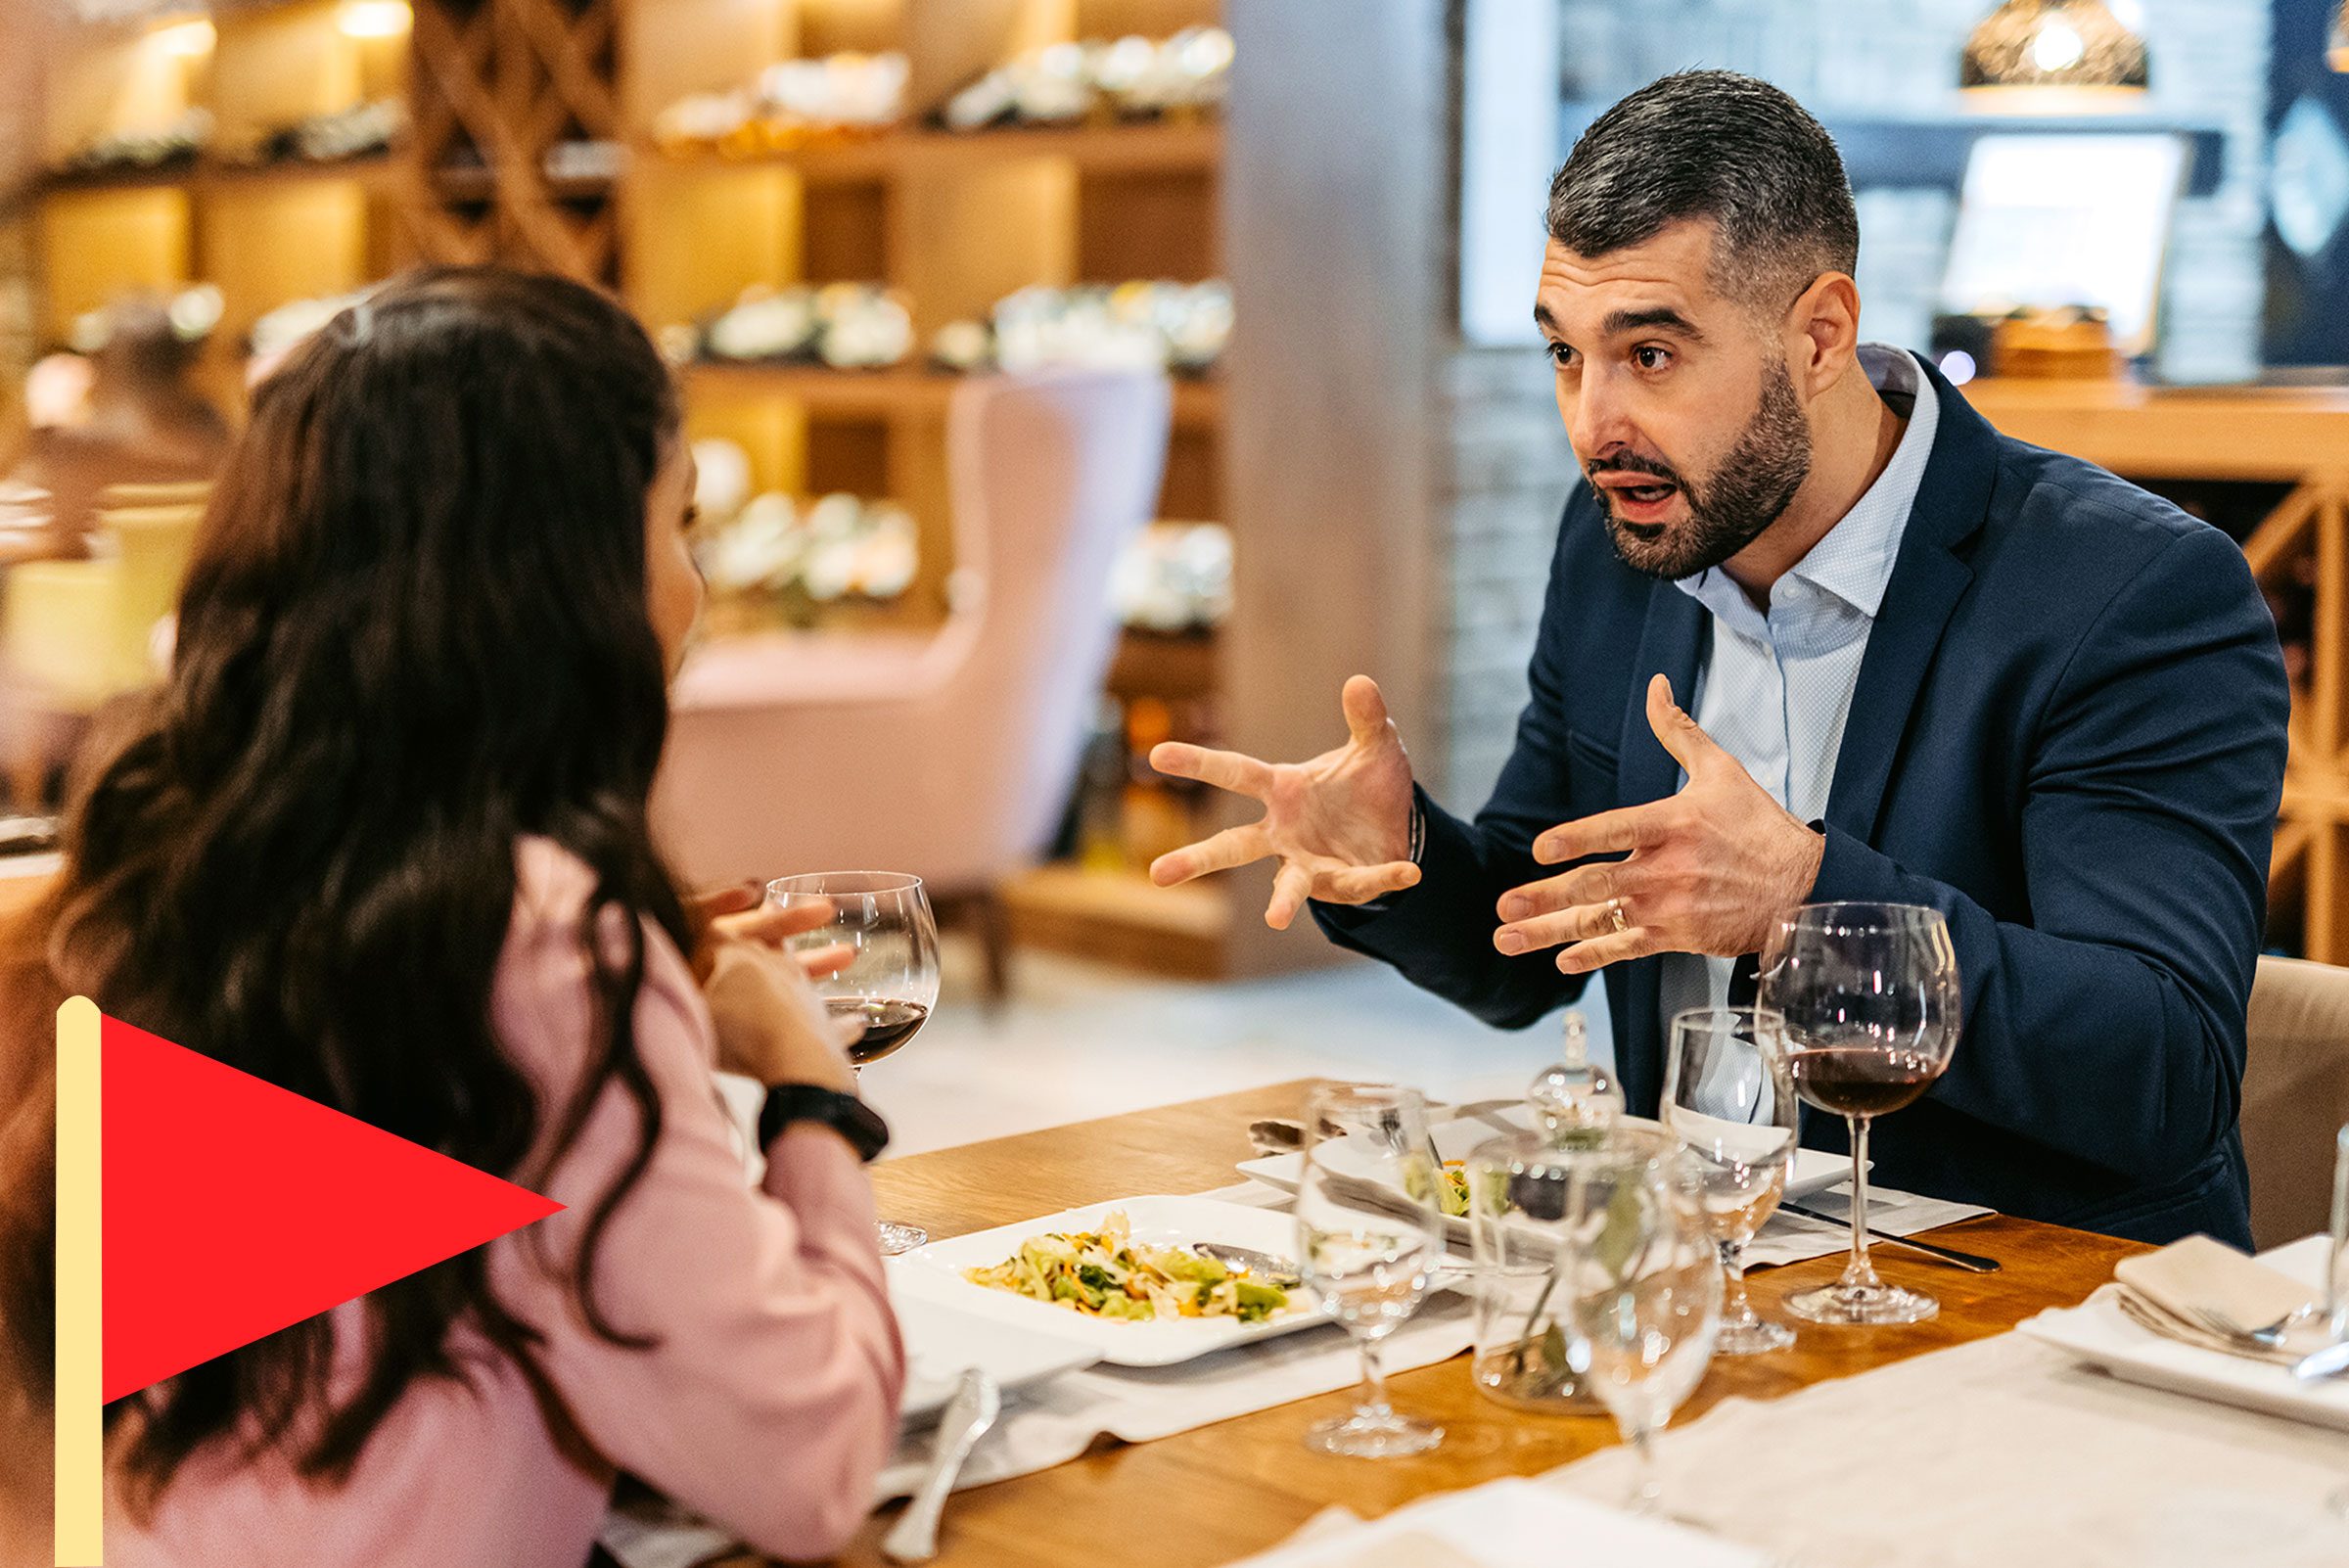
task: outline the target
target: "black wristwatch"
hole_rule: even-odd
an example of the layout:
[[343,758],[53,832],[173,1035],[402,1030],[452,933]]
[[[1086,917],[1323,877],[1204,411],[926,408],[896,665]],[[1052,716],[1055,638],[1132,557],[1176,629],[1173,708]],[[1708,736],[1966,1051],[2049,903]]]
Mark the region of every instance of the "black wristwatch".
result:
[[760,1146],[764,1150],[791,1124],[810,1121],[838,1131],[866,1163],[877,1157],[890,1141],[888,1126],[878,1114],[853,1095],[805,1084],[785,1084],[769,1087],[759,1120]]

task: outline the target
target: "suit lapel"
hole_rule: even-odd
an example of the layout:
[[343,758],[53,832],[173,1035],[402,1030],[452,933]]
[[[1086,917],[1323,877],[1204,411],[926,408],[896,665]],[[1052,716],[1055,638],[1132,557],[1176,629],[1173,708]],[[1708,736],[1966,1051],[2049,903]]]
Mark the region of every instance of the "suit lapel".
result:
[[1829,823],[1866,842],[1873,839],[1893,764],[1911,720],[1918,692],[1952,615],[1974,576],[1957,549],[1983,525],[1997,469],[1997,436],[1928,361],[1925,374],[1940,402],[1940,427],[1860,669],[1824,815]]
[[[1671,582],[1652,583],[1649,602],[1625,711],[1618,748],[1618,805],[1634,806],[1664,799],[1676,791],[1681,767],[1655,737],[1646,718],[1645,690],[1657,671],[1670,677],[1677,701],[1693,711],[1692,687],[1708,639],[1710,619],[1700,603]],[[1659,961],[1650,957],[1627,964],[1621,992],[1629,1011],[1620,1035],[1617,1071],[1630,1107],[1646,1115],[1661,1092]]]

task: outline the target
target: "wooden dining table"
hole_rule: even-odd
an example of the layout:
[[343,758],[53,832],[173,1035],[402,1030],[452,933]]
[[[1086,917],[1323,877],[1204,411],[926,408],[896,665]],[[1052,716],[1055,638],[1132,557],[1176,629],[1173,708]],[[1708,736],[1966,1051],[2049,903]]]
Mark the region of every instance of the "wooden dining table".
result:
[[[1134,1446],[1104,1439],[1071,1463],[955,1495],[945,1510],[940,1562],[949,1568],[1024,1568],[1095,1561],[1165,1568],[1210,1568],[1272,1545],[1333,1503],[1374,1517],[1424,1495],[1550,1469],[1618,1441],[1606,1416],[1539,1416],[1501,1407],[1475,1391],[1466,1356],[1391,1377],[1394,1404],[1445,1426],[1444,1445],[1424,1456],[1375,1461],[1325,1456],[1304,1447],[1306,1428],[1350,1407],[1350,1388]],[[874,1169],[882,1211],[944,1238],[1124,1196],[1195,1193],[1232,1184],[1235,1164],[1255,1155],[1245,1129],[1256,1118],[1299,1116],[1312,1084],[1297,1082],[887,1161]],[[1907,1327],[1832,1328],[1803,1324],[1790,1351],[1716,1360],[1676,1420],[1688,1421],[1725,1398],[1773,1399],[1813,1384],[2004,1332],[2044,1308],[2074,1305],[2110,1277],[2116,1261],[2146,1249],[2129,1241],[1992,1215],[1934,1229],[1932,1238],[2001,1261],[1998,1273],[1967,1273],[1886,1244],[1875,1249],[1876,1268],[1889,1279],[1930,1291],[1942,1304],[1935,1319]],[[1841,1255],[1750,1274],[1756,1307],[1771,1315],[1787,1291],[1832,1279],[1844,1265]],[[899,1509],[894,1504],[871,1519],[840,1562],[881,1564],[879,1541]],[[738,1555],[725,1568],[753,1568],[760,1559]]]

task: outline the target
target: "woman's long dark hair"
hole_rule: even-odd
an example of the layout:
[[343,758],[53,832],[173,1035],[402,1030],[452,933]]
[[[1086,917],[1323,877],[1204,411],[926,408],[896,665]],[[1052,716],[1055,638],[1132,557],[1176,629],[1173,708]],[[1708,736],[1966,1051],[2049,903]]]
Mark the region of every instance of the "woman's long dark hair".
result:
[[[592,1327],[618,1343],[642,1343],[599,1314],[590,1280],[598,1237],[651,1159],[661,1108],[631,1036],[647,917],[684,945],[688,922],[647,832],[646,805],[666,733],[665,661],[647,609],[646,493],[679,422],[671,382],[644,333],[617,304],[583,286],[486,268],[423,272],[345,311],[263,384],[206,518],[180,607],[170,680],[84,774],[69,813],[67,873],[49,947],[58,977],[113,1015],[476,1167],[521,1179],[549,1115],[558,1154],[613,1084],[636,1105],[642,1134],[633,1159],[590,1210],[569,1281]],[[463,1376],[449,1348],[452,1323],[470,1321],[526,1369],[560,1433],[573,1437],[531,1352],[538,1336],[496,1301],[479,1249],[368,1296],[369,1361],[354,1394],[328,1405],[329,1321],[315,1317],[133,1398],[138,1417],[121,1459],[146,1506],[193,1450],[251,1425],[314,1478],[345,1479],[377,1424],[417,1379]],[[595,997],[586,1075],[569,1105],[543,1107],[491,1027],[491,986],[515,902],[517,839],[548,836],[587,864],[596,882],[580,932]],[[586,938],[624,929],[621,945]]]

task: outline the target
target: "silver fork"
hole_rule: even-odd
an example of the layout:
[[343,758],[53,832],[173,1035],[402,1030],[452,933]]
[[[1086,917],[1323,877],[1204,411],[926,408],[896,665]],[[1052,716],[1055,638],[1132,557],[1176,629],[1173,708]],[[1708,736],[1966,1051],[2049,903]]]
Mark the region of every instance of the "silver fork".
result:
[[2210,1329],[2224,1338],[2251,1344],[2270,1351],[2280,1349],[2289,1330],[2315,1312],[2314,1304],[2305,1304],[2268,1324],[2256,1327],[2245,1327],[2227,1314],[2212,1309],[2197,1307],[2191,1310]]

